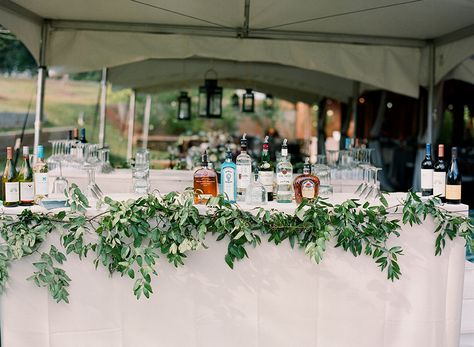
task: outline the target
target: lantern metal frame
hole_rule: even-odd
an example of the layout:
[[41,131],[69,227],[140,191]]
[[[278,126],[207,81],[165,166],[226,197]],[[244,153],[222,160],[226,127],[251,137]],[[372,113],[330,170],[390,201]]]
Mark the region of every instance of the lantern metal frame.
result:
[[274,109],[274,105],[275,101],[273,95],[271,94],[266,94],[266,96],[263,104],[264,110],[269,111],[273,111]]
[[[189,96],[187,91],[181,91],[179,96],[178,99],[178,108],[177,119],[180,120],[184,120],[186,121],[191,120],[191,99]],[[184,111],[184,113],[181,112]],[[183,113],[184,117],[182,115]]]
[[[223,88],[218,86],[217,79],[217,73],[212,69],[205,72],[205,84],[199,87],[199,91],[198,112],[199,116],[205,118],[222,118],[222,104]],[[210,72],[214,72],[216,78],[212,79],[207,77]]]
[[[242,100],[242,112],[245,113],[254,113],[255,111],[255,97],[254,93],[252,89],[246,89],[246,91],[243,95]],[[246,103],[250,103],[249,105]]]

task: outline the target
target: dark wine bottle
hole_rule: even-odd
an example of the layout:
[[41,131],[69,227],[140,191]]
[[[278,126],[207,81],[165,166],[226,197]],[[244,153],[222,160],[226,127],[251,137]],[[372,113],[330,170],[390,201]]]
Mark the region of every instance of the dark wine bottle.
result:
[[447,171],[447,165],[444,159],[444,145],[439,143],[438,148],[438,159],[434,165],[433,182],[433,195],[440,197],[443,202],[445,201],[446,175]]
[[425,158],[421,165],[421,190],[422,196],[428,196],[433,195],[433,179],[434,165],[431,154],[431,145],[429,142],[426,146],[426,151]]
[[79,139],[81,143],[87,143],[86,136],[86,130],[85,128],[81,128],[80,131],[80,139]]
[[457,148],[453,146],[452,151],[452,157],[450,166],[447,174],[446,183],[446,202],[450,204],[461,204],[461,175],[459,170],[457,158],[458,154]]

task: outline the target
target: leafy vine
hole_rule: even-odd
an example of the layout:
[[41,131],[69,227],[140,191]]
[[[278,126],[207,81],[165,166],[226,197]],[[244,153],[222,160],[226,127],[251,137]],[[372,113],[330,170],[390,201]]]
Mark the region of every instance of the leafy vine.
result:
[[[91,216],[86,213],[90,203],[74,183],[65,192],[70,208],[56,213],[34,213],[28,209],[23,210],[18,216],[0,215],[0,233],[4,242],[0,244],[0,290],[4,290],[7,284],[9,267],[12,262],[38,253],[39,260],[33,263],[33,274],[28,279],[40,287],[45,287],[56,301],[70,302],[68,288],[72,282],[61,266],[72,253],[82,259],[92,257],[96,267],[103,266],[112,274],[117,273],[134,281],[133,293],[138,298],[152,294],[152,276],[157,275],[156,259],[164,255],[169,262],[177,266],[183,265],[188,253],[205,247],[206,234],[213,235],[218,240],[227,242],[227,252],[224,258],[229,267],[234,268],[235,262],[248,256],[247,247],[255,247],[262,243],[262,237],[277,245],[287,240],[292,248],[300,248],[312,260],[317,263],[321,262],[330,240],[335,240],[335,247],[339,247],[357,257],[363,254],[374,259],[376,265],[393,281],[402,275],[397,259],[404,254],[400,246],[387,246],[388,238],[400,236],[401,224],[421,224],[427,216],[433,216],[436,226],[435,255],[440,255],[445,247],[447,239],[464,238],[467,247],[474,249],[473,231],[474,227],[469,218],[445,211],[436,197],[423,202],[415,193],[409,192],[400,205],[388,207],[386,199],[382,196],[380,205],[372,205],[353,199],[334,205],[321,198],[314,201],[303,201],[293,214],[259,208],[251,211],[246,211],[224,200],[222,196],[211,198],[204,213],[193,204],[192,192],[172,193],[162,197],[153,194],[133,200],[115,201],[107,197],[100,201],[98,214]],[[48,251],[41,251],[41,247],[48,235],[56,231],[59,236],[58,246],[51,245]],[[394,219],[392,212],[401,211],[402,220]]]

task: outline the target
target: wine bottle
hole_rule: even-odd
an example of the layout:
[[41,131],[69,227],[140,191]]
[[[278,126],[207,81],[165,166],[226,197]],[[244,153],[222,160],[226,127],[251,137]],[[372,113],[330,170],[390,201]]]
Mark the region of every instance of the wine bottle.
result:
[[433,195],[433,177],[434,167],[432,158],[431,153],[431,145],[429,142],[426,146],[426,151],[425,158],[421,165],[421,190],[422,196],[428,196]]
[[34,201],[34,197],[35,193],[34,194],[33,172],[32,168],[30,164],[29,153],[29,146],[23,146],[23,162],[20,170],[18,176],[19,185],[20,193],[20,205],[24,206],[28,206],[33,205]]
[[37,146],[37,160],[33,168],[34,176],[35,198],[35,202],[38,203],[44,198],[48,196],[48,189],[49,191],[48,182],[48,167],[44,159],[44,149],[42,145]]
[[443,202],[445,201],[445,192],[446,180],[447,166],[444,160],[444,145],[439,143],[438,148],[438,159],[434,165],[433,180],[433,195],[440,197]]
[[81,128],[80,131],[80,137],[79,139],[81,143],[87,143],[86,136],[86,130],[85,128]]
[[273,201],[273,193],[274,175],[275,167],[273,163],[270,158],[269,147],[269,136],[266,136],[263,144],[263,148],[261,161],[258,167],[259,171],[259,175],[260,181],[264,186],[267,192],[268,201]]
[[7,159],[4,172],[2,179],[2,195],[3,205],[6,207],[11,207],[18,206],[19,200],[19,186],[17,174],[14,166],[12,161],[13,157],[13,151],[12,147],[7,147]]
[[458,163],[457,159],[458,151],[456,147],[452,147],[452,156],[451,163],[448,170],[446,178],[446,202],[450,204],[461,204],[461,175],[459,171]]

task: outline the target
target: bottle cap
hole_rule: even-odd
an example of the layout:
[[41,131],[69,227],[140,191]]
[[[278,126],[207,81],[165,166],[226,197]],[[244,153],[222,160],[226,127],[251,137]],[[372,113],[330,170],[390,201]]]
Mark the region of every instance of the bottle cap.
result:
[[288,152],[287,139],[284,139],[283,142],[282,146],[281,155],[284,157],[288,156]]
[[23,146],[23,148],[22,152],[24,157],[29,156],[29,147],[27,146]]
[[207,150],[205,150],[202,156],[202,162],[203,166],[208,164],[208,159]]
[[269,151],[267,150],[269,150],[269,146],[268,139],[269,141],[269,136],[265,136],[264,142],[263,145],[263,150]]
[[74,140],[75,139],[77,139],[79,135],[79,131],[78,128],[74,128],[73,131]]
[[44,157],[44,149],[43,145],[38,145],[37,148],[37,158],[39,158],[43,159]]
[[438,157],[444,157],[444,146],[443,144],[439,144],[438,147]]
[[248,134],[244,133],[241,139],[240,144],[241,142],[241,147],[242,149],[246,149],[247,147],[247,141],[246,137],[247,135]]
[[7,156],[7,160],[12,160],[13,158],[13,151],[12,147],[8,147],[6,148]]
[[348,150],[350,149],[351,145],[351,140],[348,136],[345,140],[345,149]]
[[311,168],[310,159],[311,158],[307,157],[306,156],[304,165],[303,170],[304,173],[309,173],[311,172]]

